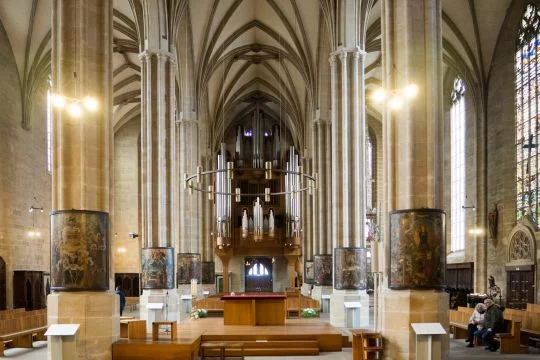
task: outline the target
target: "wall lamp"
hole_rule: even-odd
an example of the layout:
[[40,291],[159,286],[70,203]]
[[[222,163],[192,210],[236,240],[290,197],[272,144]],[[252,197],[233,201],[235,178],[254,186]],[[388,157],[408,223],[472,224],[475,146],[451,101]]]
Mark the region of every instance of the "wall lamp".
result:
[[42,207],[34,207],[33,205],[29,207],[28,211],[31,213],[35,211],[39,211],[42,212],[44,211],[44,208]]
[[473,211],[476,211],[476,206],[474,205],[470,206],[462,206],[462,209],[466,210],[469,209]]

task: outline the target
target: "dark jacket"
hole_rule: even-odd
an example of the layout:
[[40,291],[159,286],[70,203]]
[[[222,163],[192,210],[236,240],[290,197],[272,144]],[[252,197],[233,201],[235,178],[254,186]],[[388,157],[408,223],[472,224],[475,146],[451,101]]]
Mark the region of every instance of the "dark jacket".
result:
[[498,305],[494,304],[487,309],[484,315],[484,328],[488,329],[492,329],[492,331],[496,333],[505,332],[506,330],[504,325],[504,321],[503,314],[501,310]]
[[125,295],[122,289],[118,289],[120,290],[116,290],[116,294],[118,294],[120,298],[120,308],[123,309],[125,307],[126,301]]

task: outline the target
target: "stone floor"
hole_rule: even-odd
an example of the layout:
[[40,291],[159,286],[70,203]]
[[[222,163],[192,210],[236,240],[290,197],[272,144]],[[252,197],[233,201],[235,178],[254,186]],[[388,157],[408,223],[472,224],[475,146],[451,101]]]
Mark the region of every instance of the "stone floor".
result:
[[[487,351],[483,347],[467,348],[464,340],[450,340],[450,360],[472,360],[476,359],[495,360],[503,360],[540,359],[540,350],[536,348],[530,348],[529,354],[519,355],[503,355],[498,352],[494,353]],[[5,356],[0,358],[1,359],[32,360],[42,360],[47,359],[47,343],[41,341],[34,343],[35,349],[9,349],[5,351]],[[328,360],[352,360],[352,350],[349,348],[344,348],[342,352],[322,353],[318,356],[291,356],[269,357],[246,357],[246,360],[292,360],[305,359]],[[126,316],[139,316],[138,312],[136,313],[125,313]],[[328,314],[321,314],[321,319],[328,319]]]

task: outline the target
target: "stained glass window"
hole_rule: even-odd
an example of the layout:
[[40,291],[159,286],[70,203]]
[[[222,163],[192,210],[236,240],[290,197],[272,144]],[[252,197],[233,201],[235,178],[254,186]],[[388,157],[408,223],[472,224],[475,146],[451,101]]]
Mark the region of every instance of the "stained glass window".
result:
[[539,32],[540,18],[540,12],[536,6],[529,4],[524,13],[518,35],[518,44],[515,55],[516,125],[516,217],[519,221],[526,213],[530,212],[534,220],[538,223],[539,218],[538,187],[537,179],[539,175],[537,156],[538,139],[539,133],[540,110],[538,106],[538,96],[537,92],[539,84],[538,75],[540,71],[537,59],[536,52],[540,50],[540,36]]
[[250,269],[249,268],[248,275],[253,276],[265,276],[269,275],[269,271],[268,270],[264,265],[259,263],[255,263]]
[[465,204],[465,179],[465,143],[466,139],[465,135],[465,103],[464,99],[465,87],[461,78],[457,77],[454,81],[454,88],[451,94],[452,101],[450,125],[451,141],[451,251],[458,251],[464,249],[465,239],[465,212],[463,208]]

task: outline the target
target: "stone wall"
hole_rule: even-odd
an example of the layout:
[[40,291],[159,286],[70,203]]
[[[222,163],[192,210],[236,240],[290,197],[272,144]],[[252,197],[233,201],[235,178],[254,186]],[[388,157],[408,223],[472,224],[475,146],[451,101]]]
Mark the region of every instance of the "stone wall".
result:
[[[488,173],[487,185],[488,189],[488,195],[487,202],[490,208],[496,202],[499,213],[497,240],[488,240],[488,267],[487,274],[495,277],[497,285],[501,286],[503,299],[507,297],[506,288],[506,274],[504,266],[507,261],[508,237],[516,222],[515,147],[515,125],[514,66],[517,35],[526,1],[522,0],[516,0],[511,8],[507,11],[505,22],[502,26],[489,75],[488,93],[487,120],[488,155],[487,159]],[[536,299],[540,298],[540,290],[537,285]],[[537,280],[540,274],[537,267]],[[536,263],[540,260],[537,253]]]
[[[3,82],[0,91],[0,169],[0,255],[6,263],[7,271],[7,306],[11,307],[13,303],[12,286],[13,270],[29,270],[50,272],[49,215],[51,208],[51,178],[47,171],[46,105],[46,82],[38,91],[33,103],[30,122],[31,130],[24,130],[21,126],[21,116],[20,83],[17,69],[9,43],[3,28],[0,26],[0,78]],[[31,205],[44,208],[44,212],[29,213],[28,210]],[[29,236],[31,230],[40,231],[40,236]]]

